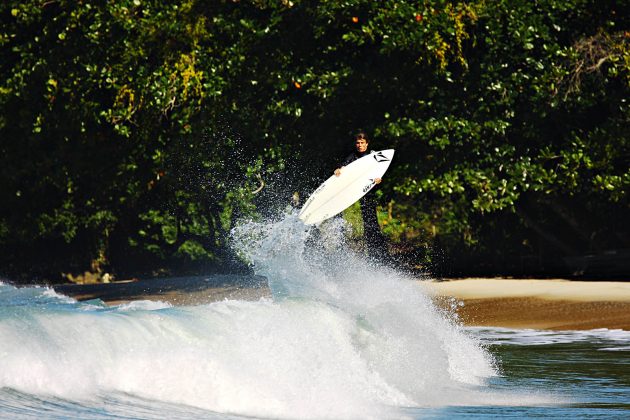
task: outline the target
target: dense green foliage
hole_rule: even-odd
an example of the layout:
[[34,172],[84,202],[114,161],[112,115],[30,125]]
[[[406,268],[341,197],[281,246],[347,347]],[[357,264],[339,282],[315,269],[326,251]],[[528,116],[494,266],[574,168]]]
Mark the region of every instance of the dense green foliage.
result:
[[[120,276],[235,268],[226,235],[237,218],[283,209],[295,190],[306,195],[351,148],[350,133],[360,127],[374,134],[373,147],[396,147],[398,156],[379,194],[384,230],[400,251],[429,250],[413,254],[419,264],[446,264],[453,271],[515,272],[515,262],[536,256],[535,269],[548,268],[557,257],[629,247],[630,133],[630,2],[582,0],[451,1],[171,1],[8,1],[0,5],[0,271],[12,277],[55,279],[61,272],[112,272]],[[440,249],[452,260],[440,263]]]

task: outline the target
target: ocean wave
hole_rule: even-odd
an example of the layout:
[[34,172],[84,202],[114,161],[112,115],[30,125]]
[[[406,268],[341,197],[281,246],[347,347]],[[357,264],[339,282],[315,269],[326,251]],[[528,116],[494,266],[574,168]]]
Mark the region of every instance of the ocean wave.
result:
[[429,407],[453,405],[540,403],[541,398],[510,395],[487,391],[485,381],[497,375],[494,359],[481,340],[432,303],[415,280],[365,258],[344,242],[344,225],[335,221],[322,228],[313,244],[313,228],[306,228],[292,214],[276,222],[246,222],[234,231],[234,245],[253,265],[257,273],[267,277],[274,296],[253,302],[230,300],[195,306],[173,306],[159,302],[142,301],[111,307],[93,302],[84,303],[60,296],[45,288],[0,287],[0,388],[75,401],[98,398],[103,395],[122,394],[164,403],[199,407],[213,413],[280,418],[370,418],[399,417],[402,407]]

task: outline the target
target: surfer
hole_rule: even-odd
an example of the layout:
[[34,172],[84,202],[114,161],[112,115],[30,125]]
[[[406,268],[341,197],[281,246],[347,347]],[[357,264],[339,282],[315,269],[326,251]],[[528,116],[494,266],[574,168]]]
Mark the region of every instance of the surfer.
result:
[[[364,229],[364,237],[369,255],[373,257],[380,256],[385,252],[385,242],[378,223],[376,208],[376,203],[372,192],[377,188],[373,188],[369,193],[364,196],[359,200]],[[352,162],[370,153],[369,146],[369,139],[365,132],[359,131],[354,135],[355,145],[355,150],[343,160],[341,166],[334,171],[334,175],[338,177],[342,174],[343,168]],[[375,178],[373,182],[377,185],[381,183],[382,178]]]

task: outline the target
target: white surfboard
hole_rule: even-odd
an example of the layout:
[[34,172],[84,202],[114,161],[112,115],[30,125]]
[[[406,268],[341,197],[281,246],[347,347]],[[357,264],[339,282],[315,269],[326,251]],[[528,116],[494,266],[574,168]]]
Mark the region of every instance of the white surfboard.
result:
[[367,193],[376,185],[374,179],[383,177],[389,166],[394,154],[394,149],[388,149],[371,153],[358,159],[341,169],[340,177],[333,175],[316,189],[311,195],[302,208],[298,216],[304,223],[309,225],[319,223],[338,214],[352,205]]

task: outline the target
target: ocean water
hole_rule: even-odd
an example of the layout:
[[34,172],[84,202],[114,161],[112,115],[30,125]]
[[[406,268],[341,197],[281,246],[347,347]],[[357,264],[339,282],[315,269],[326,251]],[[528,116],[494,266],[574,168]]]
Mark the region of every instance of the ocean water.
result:
[[0,418],[15,419],[147,419],[180,418],[237,419],[249,418],[352,419],[523,417],[630,418],[630,332],[610,330],[552,332],[462,327],[451,312],[435,307],[415,280],[388,267],[383,267],[352,251],[345,241],[345,227],[341,221],[331,221],[320,231],[306,228],[291,214],[277,221],[242,223],[233,233],[234,247],[254,265],[256,273],[268,277],[273,298],[251,302],[230,300],[194,306],[172,306],[167,303],[144,301],[109,307],[98,300],[81,303],[40,286],[19,288],[0,282]]

